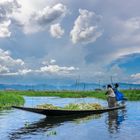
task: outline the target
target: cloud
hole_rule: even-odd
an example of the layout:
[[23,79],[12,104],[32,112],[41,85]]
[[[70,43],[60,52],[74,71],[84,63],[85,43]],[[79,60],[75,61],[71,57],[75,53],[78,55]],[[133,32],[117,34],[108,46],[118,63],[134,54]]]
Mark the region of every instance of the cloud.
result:
[[[20,19],[18,15],[16,15],[17,22],[18,20],[22,25],[25,33],[29,34],[30,33],[34,33],[40,31],[46,30],[50,25],[55,23],[56,22],[61,21],[66,14],[67,12],[67,7],[61,3],[57,3],[59,4],[56,4],[52,6],[47,6],[41,10],[37,12],[35,8],[34,11],[30,11],[30,14],[26,15],[29,17],[24,19],[26,20],[23,22],[21,18]],[[59,34],[60,34],[62,34],[62,29],[60,28],[61,29],[61,33],[60,32],[59,30]]]
[[115,64],[122,65],[129,62],[130,63],[135,63],[135,60],[140,57],[140,53],[133,53],[131,54],[120,56],[121,57],[112,62],[112,64]]
[[1,49],[0,50],[0,75],[5,76],[23,76],[28,74],[32,75],[36,74],[37,75],[43,74],[47,74],[49,75],[50,73],[55,75],[59,75],[68,74],[74,71],[80,70],[79,69],[72,66],[68,67],[64,66],[60,66],[56,64],[55,65],[56,61],[55,59],[50,59],[50,61],[43,61],[42,64],[46,66],[36,67],[38,68],[34,69],[26,67],[26,65],[24,61],[20,59],[14,59],[9,55],[11,55],[9,51],[5,51]]
[[137,74],[133,74],[130,76],[134,79],[139,79],[140,81],[140,73],[135,73]]
[[49,65],[57,63],[56,62],[56,60],[54,59],[49,60],[51,61],[43,61],[42,64],[45,65]]
[[23,60],[19,59],[14,59],[9,55],[11,55],[9,51],[5,51],[1,49],[0,50],[0,64],[2,64],[6,66],[10,66],[8,67],[18,65],[19,66],[23,66],[25,64]]
[[55,24],[51,25],[50,30],[51,35],[56,38],[61,38],[64,33],[64,28],[63,30],[58,22],[57,24]]
[[10,37],[11,36],[11,32],[9,30],[9,25],[11,24],[11,20],[6,20],[8,21],[2,21],[4,22],[0,23],[0,38]]
[[52,64],[56,63],[56,60],[55,59],[51,59],[50,62],[50,64]]
[[113,38],[112,36],[112,41],[113,41],[120,44],[127,45],[140,45],[140,39],[139,41],[140,35],[140,17],[134,17],[130,18],[126,20],[119,20],[117,21],[116,26],[118,30],[117,32],[116,30],[116,34],[114,34]]
[[71,66],[72,67],[63,67],[56,65],[47,65],[49,66],[45,66],[40,68],[40,72],[45,72],[50,73],[61,74],[64,73],[62,74],[66,74],[72,71],[78,70],[78,69]]
[[134,84],[140,84],[140,73],[133,73],[135,74],[131,74],[130,76],[131,78],[131,82],[132,80]]
[[23,68],[25,64],[23,60],[19,59],[15,59],[10,56],[11,55],[9,51],[5,51],[1,49],[0,50],[0,74],[9,73],[11,72],[15,72],[19,69]]
[[64,16],[65,16],[66,12],[66,6],[60,3],[58,4],[57,4],[51,7],[50,5],[50,7],[48,6],[46,7],[41,11],[34,13],[33,17],[34,17],[35,22],[36,22],[40,25],[44,26],[45,24],[45,26],[51,23]]
[[80,16],[79,14],[78,18],[75,21],[73,28],[70,33],[71,39],[74,44],[79,43],[86,43],[86,44],[91,42],[95,42],[97,39],[98,38],[102,35],[103,32],[102,31],[99,27],[99,25],[98,25],[101,19],[101,16],[97,15],[93,12],[91,12],[87,10],[79,9]]
[[18,73],[20,75],[25,75],[32,72],[32,70],[30,69],[21,69],[23,70],[19,70]]
[[21,7],[21,5],[16,1],[18,0],[1,0],[0,3],[0,19],[3,20],[7,19],[7,17],[11,17],[11,14],[16,11],[19,10],[17,9]]
[[55,65],[56,61],[55,59],[51,59],[50,61],[43,61],[42,64],[47,66],[44,66],[40,67],[40,70],[36,70],[36,72],[46,73],[59,74],[67,74],[73,71],[76,71],[80,69],[78,68],[76,68],[72,66],[68,67],[64,66],[60,66],[56,64]]
[[1,73],[5,73],[9,72],[9,69],[7,67],[0,65],[0,75]]
[[3,0],[1,1],[0,2],[0,38],[10,37],[11,36],[11,32],[9,31],[9,27],[11,24],[12,14],[17,11],[18,8],[20,8],[20,6],[16,0]]
[[7,71],[6,71],[2,73],[0,73],[0,75],[7,76],[23,76],[33,72],[33,70],[29,69],[20,69],[18,70],[13,72]]

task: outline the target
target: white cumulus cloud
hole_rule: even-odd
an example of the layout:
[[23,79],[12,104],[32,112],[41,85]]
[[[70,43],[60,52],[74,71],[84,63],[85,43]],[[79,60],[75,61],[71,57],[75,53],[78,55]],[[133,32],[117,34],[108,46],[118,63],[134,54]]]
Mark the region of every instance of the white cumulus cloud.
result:
[[51,7],[50,5],[50,7],[48,6],[46,7],[41,11],[34,13],[33,18],[34,16],[34,19],[38,24],[43,25],[47,25],[60,18],[61,17],[65,16],[66,12],[66,6],[60,3],[58,4],[57,4]]
[[34,70],[28,69],[20,69],[22,70],[18,70],[17,74],[20,75],[25,75],[32,72]]
[[9,37],[11,36],[11,32],[9,30],[9,26],[11,23],[11,21],[10,20],[6,21],[0,22],[0,38]]
[[62,29],[59,23],[55,23],[57,24],[52,24],[50,28],[50,32],[53,37],[57,38],[61,38],[61,37],[64,33],[64,29]]
[[9,51],[5,51],[1,49],[0,50],[0,74],[8,73],[13,72],[15,72],[22,68],[23,69],[24,68],[24,64],[25,64],[23,60],[21,59],[16,59],[12,58],[10,52]]
[[69,67],[65,66],[60,66],[56,64],[55,65],[56,61],[55,59],[51,59],[50,61],[43,61],[42,64],[46,66],[44,66],[40,67],[40,69],[35,71],[41,73],[45,73],[60,74],[67,74],[73,71],[76,71],[80,69],[78,68],[76,68],[72,66]]
[[70,33],[71,39],[73,43],[86,43],[95,42],[97,38],[98,38],[102,35],[102,31],[99,26],[98,24],[99,24],[101,17],[102,16],[97,15],[93,12],[91,12],[87,10],[79,9],[80,16],[79,14],[78,18],[75,21],[73,28]]
[[135,79],[139,79],[140,81],[140,73],[135,73],[137,74],[132,74],[131,77]]
[[52,64],[56,63],[56,60],[55,59],[51,59],[50,62],[50,64]]
[[77,70],[77,68],[70,66],[72,67],[62,67],[58,65],[47,65],[49,66],[45,66],[40,68],[40,72],[44,72],[53,73],[60,74],[64,73],[68,73],[72,71]]
[[9,31],[9,27],[11,24],[12,14],[17,11],[18,8],[20,8],[20,6],[16,0],[1,0],[0,3],[0,38],[9,37],[11,36],[11,32]]
[[9,72],[9,69],[5,66],[0,65],[0,73],[5,73]]
[[[25,17],[23,22],[21,18],[19,18],[19,15],[16,15],[17,22],[18,20],[22,25],[25,33],[29,34],[30,33],[34,33],[39,31],[46,30],[46,28],[52,24],[54,24],[56,22],[61,21],[66,14],[67,12],[67,7],[64,5],[60,3],[56,4],[52,6],[46,6],[45,8],[38,10],[35,9],[31,11],[28,13],[26,19]],[[24,17],[24,14],[21,15]]]

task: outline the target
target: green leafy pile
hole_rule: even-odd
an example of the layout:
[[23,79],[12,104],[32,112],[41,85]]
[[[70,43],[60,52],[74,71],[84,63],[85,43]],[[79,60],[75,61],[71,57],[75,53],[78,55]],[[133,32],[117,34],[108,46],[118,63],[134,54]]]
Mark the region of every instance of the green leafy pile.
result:
[[42,109],[50,109],[51,110],[60,109],[60,107],[55,106],[51,104],[44,104],[40,105],[37,105],[37,108]]
[[99,104],[95,103],[83,103],[77,104],[71,103],[69,104],[65,106],[64,105],[64,109],[73,110],[96,110],[104,108]]
[[71,103],[63,107],[53,106],[55,105],[49,104],[37,105],[37,108],[44,109],[57,110],[57,109],[66,110],[96,110],[103,109],[103,108],[100,104],[96,103],[82,103],[76,104],[78,103],[73,104],[75,103]]

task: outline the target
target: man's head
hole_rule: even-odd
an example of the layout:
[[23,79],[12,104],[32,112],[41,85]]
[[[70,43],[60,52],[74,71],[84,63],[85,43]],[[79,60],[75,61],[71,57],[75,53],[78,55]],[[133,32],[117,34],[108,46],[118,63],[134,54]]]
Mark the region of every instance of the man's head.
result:
[[119,86],[119,84],[117,82],[115,85],[115,88],[118,88]]
[[108,83],[107,88],[111,88],[113,87],[109,84]]

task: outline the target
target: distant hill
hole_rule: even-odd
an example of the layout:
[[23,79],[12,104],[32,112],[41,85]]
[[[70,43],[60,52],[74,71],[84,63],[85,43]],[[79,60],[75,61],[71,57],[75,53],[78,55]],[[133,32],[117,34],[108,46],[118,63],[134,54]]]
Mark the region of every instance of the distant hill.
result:
[[[101,89],[105,88],[105,85],[100,85],[96,83],[80,83],[78,84],[62,85],[53,85],[43,84],[33,85],[29,85],[13,84],[0,84],[0,90],[90,90]],[[140,84],[131,84],[123,83],[119,83],[120,85],[120,89],[140,89]]]
[[140,89],[140,84],[133,84],[123,83],[119,83],[120,87],[120,89]]

